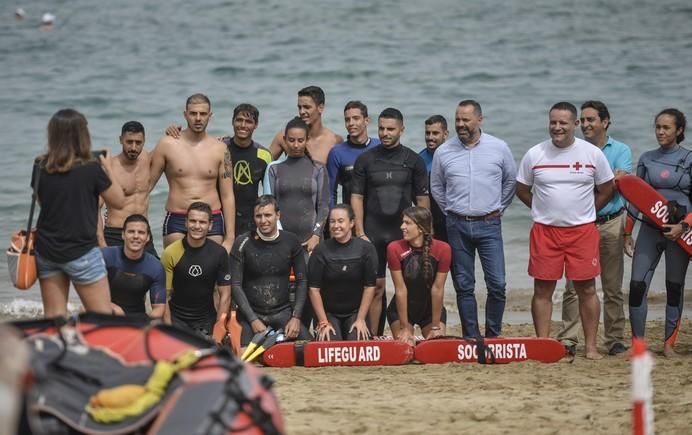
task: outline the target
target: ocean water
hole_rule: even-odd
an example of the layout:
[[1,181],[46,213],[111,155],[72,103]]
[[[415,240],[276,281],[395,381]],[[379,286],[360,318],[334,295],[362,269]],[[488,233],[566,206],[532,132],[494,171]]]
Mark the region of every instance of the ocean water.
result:
[[[32,157],[44,151],[46,122],[59,108],[75,107],[87,116],[94,146],[117,152],[121,124],[135,118],[147,127],[146,148],[151,150],[169,123],[181,123],[186,96],[201,91],[211,96],[214,115],[208,130],[215,135],[229,134],[233,106],[248,101],[260,108],[260,125],[254,137],[265,145],[296,112],[296,90],[308,85],[320,85],[327,94],[324,124],[344,135],[342,107],[351,98],[365,101],[373,118],[370,134],[376,135],[376,115],[387,106],[399,107],[405,117],[404,144],[415,149],[423,148],[423,119],[439,112],[452,122],[457,102],[472,97],[483,105],[485,131],[508,141],[518,162],[526,150],[547,137],[547,108],[556,101],[567,100],[578,105],[586,99],[603,99],[614,118],[610,134],[631,145],[636,160],[641,153],[656,146],[653,130],[653,115],[665,107],[677,107],[689,114],[692,107],[692,5],[686,0],[636,1],[627,0],[468,1],[363,0],[350,2],[328,0],[284,1],[280,0],[187,2],[182,0],[96,2],[84,0],[14,0],[0,4],[0,115],[2,122],[0,172],[0,234],[8,238],[11,231],[24,226],[29,206],[29,179]],[[526,272],[530,212],[516,199],[503,219],[508,289],[530,288],[532,283]],[[0,313],[34,313],[40,302],[38,287],[20,294],[10,286],[6,267],[0,267]],[[150,214],[160,247],[160,231],[167,188],[163,181],[152,194]],[[51,31],[39,30],[40,16],[49,11],[58,17]],[[651,291],[663,290],[663,268],[661,264]],[[27,11],[26,20],[16,22],[12,14],[19,5]],[[478,289],[483,290],[482,274],[478,273]]]

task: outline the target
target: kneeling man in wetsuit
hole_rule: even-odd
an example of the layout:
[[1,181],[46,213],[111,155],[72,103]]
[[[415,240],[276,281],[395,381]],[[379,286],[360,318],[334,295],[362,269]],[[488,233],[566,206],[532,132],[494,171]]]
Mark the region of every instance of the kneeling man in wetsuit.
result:
[[[230,277],[228,256],[223,246],[206,238],[212,226],[212,211],[210,206],[203,202],[194,202],[188,207],[185,224],[187,232],[184,238],[174,242],[164,250],[161,259],[166,275],[166,286],[168,293],[168,300],[164,322],[188,328],[204,336],[210,337],[215,322],[220,319],[221,315],[228,312],[230,304]],[[218,293],[218,301],[216,308],[214,302],[214,292],[215,286]]]
[[[292,233],[280,230],[276,227],[280,216],[276,199],[270,195],[262,195],[256,202],[254,210],[254,218],[257,230],[242,234],[236,238],[231,252],[232,286],[233,301],[238,305],[238,320],[242,327],[241,338],[241,346],[247,346],[254,334],[263,331],[269,327],[276,329],[283,328],[286,338],[306,340],[311,338],[307,328],[301,323],[300,319],[307,297],[307,287],[306,266],[302,247],[298,238]],[[295,302],[291,302],[289,295],[289,277],[293,268],[296,282]]]
[[134,316],[146,319],[145,296],[149,292],[151,308],[147,318],[158,319],[164,316],[166,297],[165,275],[163,267],[157,258],[146,250],[151,238],[150,226],[146,217],[140,214],[134,214],[127,217],[124,221],[122,232],[123,246],[112,246],[101,248],[108,273],[108,277],[111,293],[111,304],[114,314]]

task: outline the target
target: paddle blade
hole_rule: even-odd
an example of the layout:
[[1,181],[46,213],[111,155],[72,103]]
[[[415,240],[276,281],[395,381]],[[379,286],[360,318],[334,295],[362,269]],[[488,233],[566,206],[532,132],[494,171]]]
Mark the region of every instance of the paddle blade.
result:
[[231,350],[236,356],[240,355],[241,343],[241,337],[242,327],[237,320],[236,314],[236,310],[232,310],[231,313],[230,319],[227,325],[230,340]]

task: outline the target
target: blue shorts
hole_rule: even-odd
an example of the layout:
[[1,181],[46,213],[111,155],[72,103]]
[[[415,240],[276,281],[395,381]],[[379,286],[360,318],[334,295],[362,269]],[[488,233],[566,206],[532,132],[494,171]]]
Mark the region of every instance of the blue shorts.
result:
[[106,266],[101,251],[98,247],[94,247],[85,254],[74,260],[63,263],[55,262],[42,257],[38,253],[36,254],[38,273],[38,278],[43,279],[48,278],[60,274],[65,274],[74,284],[85,285],[92,284],[104,278],[107,274]]
[[[187,230],[185,225],[187,212],[167,212],[163,224],[163,236],[175,233],[180,233],[185,234]],[[221,210],[214,210],[212,213],[212,227],[207,236],[224,236],[225,232],[225,223],[223,214]]]

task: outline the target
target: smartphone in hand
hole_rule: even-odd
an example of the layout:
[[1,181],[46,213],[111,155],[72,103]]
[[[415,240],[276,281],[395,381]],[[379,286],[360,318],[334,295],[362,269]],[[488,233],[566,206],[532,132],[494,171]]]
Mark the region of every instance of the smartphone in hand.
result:
[[105,158],[106,154],[106,150],[91,150],[92,156],[95,160],[100,161],[100,160],[99,156],[103,155]]

